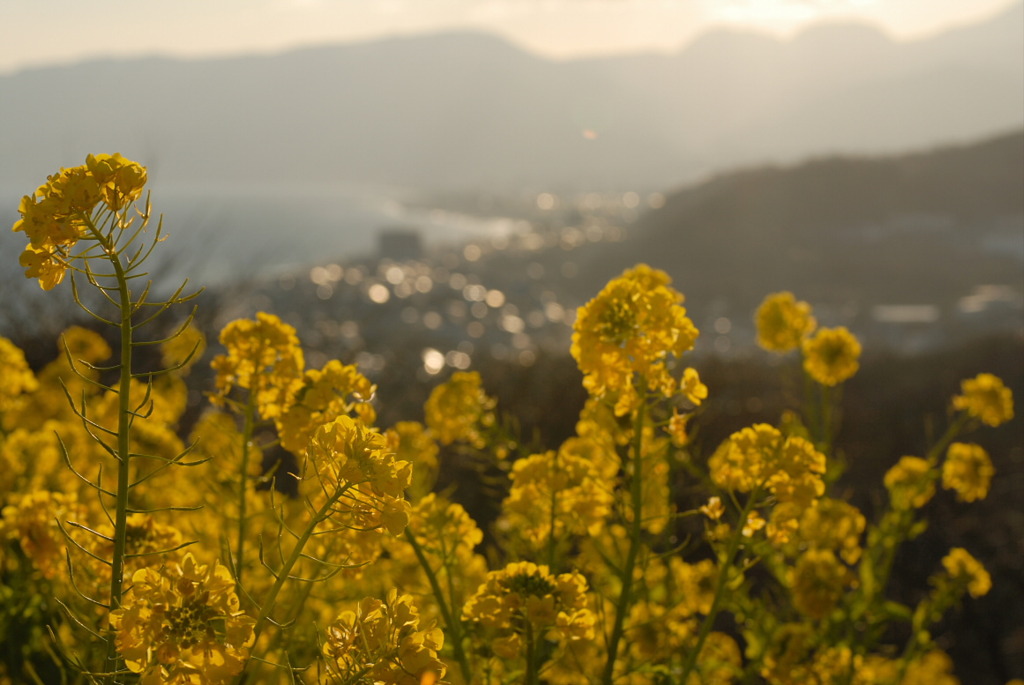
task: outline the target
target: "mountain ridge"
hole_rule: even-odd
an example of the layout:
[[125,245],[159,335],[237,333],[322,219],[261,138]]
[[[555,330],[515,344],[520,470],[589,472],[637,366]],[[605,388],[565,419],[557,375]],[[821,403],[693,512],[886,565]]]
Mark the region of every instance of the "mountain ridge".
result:
[[[68,67],[39,68],[0,78],[0,184],[19,187],[97,150],[116,150],[150,164],[153,179],[173,184],[234,179],[250,183],[303,182],[373,183],[402,188],[659,188],[720,169],[770,160],[785,161],[823,152],[886,151],[984,135],[1024,123],[1024,64],[1014,56],[1024,51],[1024,31],[1009,26],[1024,5],[1017,5],[999,18],[918,41],[898,43],[872,28],[816,27],[790,41],[718,33],[704,37],[674,54],[556,61],[532,55],[500,37],[466,31],[306,48],[276,54],[196,60],[151,57],[137,60],[99,60]],[[850,50],[828,50],[841,33]]]

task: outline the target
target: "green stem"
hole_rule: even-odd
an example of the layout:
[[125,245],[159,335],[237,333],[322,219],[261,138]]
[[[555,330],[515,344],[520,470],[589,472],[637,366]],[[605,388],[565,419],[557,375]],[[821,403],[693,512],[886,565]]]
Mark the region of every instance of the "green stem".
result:
[[536,641],[534,635],[533,627],[527,617],[525,629],[526,635],[526,662],[525,685],[537,685],[539,673],[536,651]]
[[[114,270],[118,288],[120,319],[118,326],[120,334],[120,376],[118,388],[117,482],[113,542],[113,555],[111,561],[111,581],[109,593],[109,611],[113,612],[119,608],[122,600],[126,551],[128,498],[130,482],[130,431],[133,419],[130,394],[132,375],[133,328],[132,323],[133,306],[126,276],[115,245],[104,236],[89,218],[88,223],[90,231],[103,248],[106,256]],[[114,631],[109,631],[107,635],[104,672],[108,673],[111,682],[118,682],[116,672],[120,670],[120,661],[117,651]]]
[[283,566],[277,571],[275,582],[262,604],[254,629],[254,641],[258,641],[260,635],[271,615],[278,595],[286,582],[290,577],[291,572],[295,565],[302,556],[302,552],[306,544],[312,536],[318,524],[327,518],[332,507],[353,485],[348,483],[344,487],[340,487],[314,514],[306,528],[296,542],[291,554]]
[[463,645],[461,622],[456,621],[445,598],[436,574],[430,565],[422,548],[411,529],[406,527],[405,535],[426,575],[439,606],[453,649],[465,682],[472,682],[472,674]]
[[[554,573],[555,547],[556,516],[558,503],[558,489],[552,486],[550,499],[549,536],[547,541],[546,552],[547,564],[550,571]],[[558,451],[554,452],[554,473],[558,474]]]
[[831,452],[833,437],[833,417],[834,401],[833,388],[826,386],[821,386],[820,392],[821,404],[821,434],[820,451],[827,456],[831,456]]
[[679,682],[686,683],[697,662],[701,650],[712,628],[717,615],[721,609],[721,605],[729,579],[729,573],[743,537],[742,531],[748,517],[761,493],[761,485],[752,491],[745,504],[727,548],[725,556],[721,563],[712,604],[708,614],[703,621],[694,647],[687,656]]
[[612,632],[608,642],[607,657],[602,680],[603,685],[609,685],[613,682],[619,644],[623,636],[625,617],[632,603],[633,583],[633,574],[639,552],[642,532],[642,516],[643,456],[642,452],[643,428],[647,408],[645,401],[640,404],[635,420],[632,449],[633,465],[631,480],[631,494],[633,517],[630,535],[630,543],[621,577],[622,587],[617,604]]
[[246,407],[244,419],[241,470],[239,488],[239,514],[235,560],[235,575],[236,583],[241,587],[244,568],[244,551],[247,534],[247,506],[248,468],[254,424],[255,400],[255,392],[250,391]]

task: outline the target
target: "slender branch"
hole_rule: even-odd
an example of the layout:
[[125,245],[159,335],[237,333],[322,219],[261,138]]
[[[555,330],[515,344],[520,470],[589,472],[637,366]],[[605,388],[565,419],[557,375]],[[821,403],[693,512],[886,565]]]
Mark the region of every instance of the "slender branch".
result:
[[[614,679],[615,664],[618,656],[618,650],[624,631],[625,618],[633,601],[633,575],[640,547],[640,539],[642,534],[643,440],[643,429],[647,408],[646,399],[640,403],[634,422],[632,450],[633,466],[630,485],[633,517],[626,560],[620,577],[622,586],[616,608],[612,632],[608,642],[607,655],[602,681],[606,685],[611,685]],[[646,382],[641,378],[637,386],[646,388]]]

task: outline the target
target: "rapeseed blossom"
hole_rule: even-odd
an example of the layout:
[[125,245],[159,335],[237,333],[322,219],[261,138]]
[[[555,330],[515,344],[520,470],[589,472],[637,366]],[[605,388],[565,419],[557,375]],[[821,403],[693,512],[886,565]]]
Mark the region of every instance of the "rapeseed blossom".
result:
[[900,682],[900,685],[960,685],[960,681],[953,673],[953,661],[946,653],[939,650],[931,650],[909,663]]
[[931,499],[935,492],[934,475],[931,469],[931,465],[924,459],[912,456],[903,456],[897,463],[887,471],[882,481],[889,492],[893,507],[899,510],[917,509],[922,507]]
[[23,351],[6,338],[0,336],[0,378],[4,379],[0,383],[0,416],[14,408],[17,399],[24,393],[33,391],[38,388],[38,383],[34,374],[28,365]]
[[547,566],[539,566],[531,562],[513,562],[501,570],[489,572],[486,580],[464,607],[463,617],[495,631],[498,636],[494,643],[495,651],[501,656],[511,658],[519,655],[524,647],[523,634],[528,623],[537,636],[548,631],[561,642],[592,639],[594,632],[594,616],[587,606],[587,582],[577,571],[552,576]]
[[354,611],[344,611],[327,628],[323,652],[328,661],[328,672],[340,682],[347,683],[371,682],[383,685],[420,685],[424,682],[437,682],[446,672],[445,664],[436,655],[443,645],[444,637],[439,628],[420,629],[419,612],[412,602],[412,597],[392,589],[384,600],[368,597],[361,600]]
[[300,382],[294,385],[290,400],[275,416],[275,424],[283,447],[295,454],[301,454],[314,431],[320,426],[343,414],[354,415],[367,425],[372,425],[376,418],[376,414],[370,402],[377,388],[352,365],[345,365],[335,359],[326,363],[321,370],[307,369]]
[[510,476],[512,483],[508,496],[502,506],[504,517],[502,526],[538,546],[545,543],[550,537],[561,539],[567,534],[576,535],[595,534],[610,513],[613,502],[613,494],[595,463],[573,452],[571,448],[534,455],[515,461]]
[[803,512],[799,520],[799,529],[798,544],[812,549],[829,549],[839,554],[845,563],[854,564],[859,560],[862,552],[860,542],[866,527],[866,520],[863,514],[854,506],[844,501],[826,497],[818,500]]
[[396,454],[396,458],[414,464],[412,483],[408,490],[409,495],[414,498],[430,493],[434,485],[439,468],[438,455],[440,450],[436,442],[423,424],[415,421],[399,421],[385,432],[389,450]]
[[[615,413],[620,416],[629,413],[639,400],[639,392],[649,390],[667,397],[673,396],[678,386],[671,376],[668,364],[671,357],[678,357],[693,347],[699,332],[682,307],[683,295],[670,287],[671,279],[663,272],[640,264],[609,282],[599,294],[579,310],[574,326],[571,353],[584,375],[584,385],[593,397],[611,397],[615,399]],[[638,387],[634,375],[643,379],[643,387]],[[701,400],[699,392],[693,396]]]
[[62,281],[72,257],[71,250],[81,239],[97,238],[89,232],[98,227],[93,215],[96,208],[117,213],[139,199],[147,179],[146,168],[117,154],[111,155],[88,155],[85,165],[61,170],[53,175],[30,196],[23,197],[19,206],[20,219],[13,225],[14,232],[23,232],[29,237],[30,244],[21,255],[20,262],[27,270],[25,276],[38,279],[43,289],[50,290]]
[[496,401],[485,394],[479,372],[455,372],[449,380],[434,388],[424,406],[425,422],[442,446],[458,441],[463,441],[480,450],[487,446],[487,432],[497,424],[494,412]]
[[780,503],[794,503],[807,506],[824,492],[822,476],[825,472],[825,458],[809,441],[797,436],[785,436],[777,429],[767,424],[756,424],[736,432],[719,447],[708,461],[712,481],[720,487],[738,492],[750,492],[759,488],[765,488],[774,494]]
[[858,371],[861,346],[858,340],[843,326],[819,329],[813,337],[805,339],[802,344],[804,361],[803,366],[808,375],[817,382],[826,386],[835,386],[852,377]]
[[990,483],[995,471],[988,453],[980,445],[955,442],[948,447],[947,455],[942,467],[942,484],[944,488],[956,491],[958,501],[971,502],[985,498],[988,494]]
[[953,398],[953,408],[964,411],[969,415],[979,419],[988,426],[995,427],[1013,419],[1013,406],[1012,391],[1004,385],[1002,380],[990,373],[980,373],[975,378],[962,380],[961,387],[962,394]]
[[824,618],[836,605],[852,579],[852,574],[837,558],[830,549],[811,549],[800,556],[795,565],[789,572],[788,578],[793,594],[794,606],[810,618],[817,620]]
[[956,582],[962,583],[971,597],[976,598],[986,595],[990,591],[992,584],[990,575],[981,563],[963,548],[953,548],[946,557],[942,558],[942,565],[951,578]]
[[166,368],[181,367],[181,371],[187,371],[202,357],[206,348],[206,339],[203,333],[194,325],[190,324],[184,327],[160,346],[162,362]]
[[301,378],[304,366],[304,358],[295,329],[272,314],[257,312],[255,321],[243,319],[230,322],[221,332],[219,341],[227,350],[227,354],[217,355],[210,364],[216,375],[215,380],[217,391],[211,398],[215,403],[224,404],[234,388],[246,389],[253,395],[259,414],[266,419],[275,419],[290,405],[301,384]]
[[409,520],[409,504],[404,498],[404,492],[411,482],[412,468],[408,462],[398,460],[387,449],[387,441],[384,435],[344,415],[317,429],[309,443],[307,453],[324,496],[338,499],[331,511],[351,517],[346,524],[368,530],[385,527],[391,534],[397,535],[403,531]]
[[63,493],[40,490],[12,496],[0,513],[0,540],[14,541],[40,574],[47,579],[55,579],[66,567],[66,550],[70,545],[58,523],[72,522],[88,523],[88,509],[80,502],[74,493]]
[[758,344],[766,350],[781,353],[788,352],[799,347],[803,339],[813,331],[817,322],[811,314],[811,307],[807,302],[797,301],[792,292],[779,292],[767,296],[756,311],[755,318]]
[[233,578],[227,568],[219,564],[201,565],[189,552],[180,562],[169,562],[157,568],[144,568],[135,572],[121,608],[111,612],[111,624],[116,633],[116,645],[129,670],[139,675],[141,684],[213,685],[226,682],[244,669],[254,638],[254,620],[241,612]]

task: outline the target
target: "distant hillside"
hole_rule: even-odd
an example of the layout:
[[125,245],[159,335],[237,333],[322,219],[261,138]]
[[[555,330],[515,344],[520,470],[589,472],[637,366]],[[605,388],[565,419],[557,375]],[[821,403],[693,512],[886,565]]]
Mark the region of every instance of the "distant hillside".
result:
[[157,58],[97,61],[65,67],[36,69],[0,78],[0,189],[30,187],[56,167],[79,162],[88,152],[117,150],[150,165],[154,183],[177,185],[291,186],[361,184],[437,189],[590,189],[659,188],[737,165],[799,159],[815,153],[893,151],[976,137],[1021,126],[1024,115],[1024,4],[988,21],[915,42],[896,43],[874,28],[855,25],[814,26],[787,43],[760,35],[721,31],[707,34],[677,53],[554,62],[530,55],[492,36],[452,33],[298,50],[280,55],[187,61]]
[[765,167],[730,173],[669,195],[664,206],[643,216],[631,232],[629,241],[596,257],[585,269],[589,288],[638,260],[666,269],[692,302],[726,304],[731,311],[749,312],[766,293],[788,288],[821,305],[839,320],[868,315],[869,306],[890,303],[929,303],[948,310],[979,285],[1004,285],[1021,298],[1024,287],[1024,133],[1017,132],[975,144],[895,157],[829,157],[788,167]]

